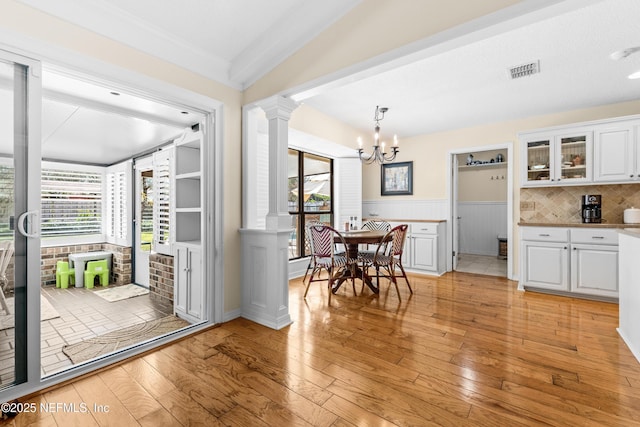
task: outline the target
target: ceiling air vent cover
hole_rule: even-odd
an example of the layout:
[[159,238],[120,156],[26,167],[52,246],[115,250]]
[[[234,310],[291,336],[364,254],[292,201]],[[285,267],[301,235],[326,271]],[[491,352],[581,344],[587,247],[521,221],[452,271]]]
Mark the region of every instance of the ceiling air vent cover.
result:
[[540,70],[539,61],[529,63],[509,68],[510,75],[512,79],[516,79],[522,77],[529,76],[538,73]]

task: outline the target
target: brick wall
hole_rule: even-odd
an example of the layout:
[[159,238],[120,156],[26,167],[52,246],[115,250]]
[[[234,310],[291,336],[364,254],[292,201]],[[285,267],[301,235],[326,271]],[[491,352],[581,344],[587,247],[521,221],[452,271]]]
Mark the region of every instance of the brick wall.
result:
[[[112,267],[109,284],[123,285],[131,283],[132,261],[132,248],[105,243],[89,244],[48,247],[41,248],[41,286],[55,286],[56,279],[55,274],[57,261],[68,261],[68,254],[73,253],[99,251],[103,250],[113,252]],[[12,290],[14,286],[14,260],[13,256],[7,268],[7,274],[8,284],[6,288],[7,291]]]
[[172,306],[173,304],[174,278],[173,257],[160,254],[151,254],[149,260],[149,268],[150,274],[149,287],[151,299],[166,303]]
[[132,283],[132,248],[128,247],[105,243],[103,243],[101,250],[113,252],[112,262],[113,266],[110,275],[110,283],[118,285],[124,285]]

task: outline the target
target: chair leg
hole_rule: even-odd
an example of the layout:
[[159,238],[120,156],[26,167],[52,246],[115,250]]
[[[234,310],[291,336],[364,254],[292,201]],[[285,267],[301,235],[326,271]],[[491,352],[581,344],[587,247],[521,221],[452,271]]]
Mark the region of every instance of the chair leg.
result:
[[67,289],[69,285],[70,278],[68,274],[62,273],[60,275],[60,288],[65,289]]
[[403,276],[404,277],[411,294],[413,294],[413,292],[411,286],[409,282],[405,271],[401,263],[398,263],[398,265],[400,268],[402,272]]
[[91,275],[89,276],[85,274],[84,278],[85,286],[87,289],[91,289],[95,287],[94,286],[95,276]]
[[328,305],[332,304],[331,303],[332,292],[333,278],[333,268],[327,269],[328,271],[329,276],[328,279]]
[[[309,280],[306,286],[305,291],[303,297],[304,298],[306,298],[310,285],[313,279],[313,275],[314,275],[315,270],[316,269],[312,270],[310,277],[309,275]],[[304,284],[304,281],[303,282]]]
[[2,285],[0,285],[0,304],[7,315],[10,315],[11,313],[7,304]]
[[397,279],[395,275],[395,269],[393,265],[392,264],[390,271],[390,279],[391,281],[394,285],[396,289],[399,300],[401,298],[398,285],[397,283]]
[[355,277],[356,271],[355,273],[356,265],[355,263],[352,263],[350,267],[351,273],[352,288],[354,293],[354,296],[357,296],[357,293],[355,287]]
[[[306,298],[311,282],[314,281],[313,278],[316,273],[320,274],[322,270],[322,267],[318,267],[317,265],[314,265],[311,271],[311,273],[309,277],[309,280],[306,286],[305,291],[303,298]],[[303,278],[303,282],[304,284],[304,280]]]

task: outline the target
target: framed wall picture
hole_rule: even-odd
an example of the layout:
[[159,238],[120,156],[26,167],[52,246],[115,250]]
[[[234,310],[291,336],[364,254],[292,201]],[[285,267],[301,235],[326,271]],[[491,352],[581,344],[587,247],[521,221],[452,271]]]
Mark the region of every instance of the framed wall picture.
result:
[[413,195],[413,161],[403,162],[384,164],[381,165],[381,195]]

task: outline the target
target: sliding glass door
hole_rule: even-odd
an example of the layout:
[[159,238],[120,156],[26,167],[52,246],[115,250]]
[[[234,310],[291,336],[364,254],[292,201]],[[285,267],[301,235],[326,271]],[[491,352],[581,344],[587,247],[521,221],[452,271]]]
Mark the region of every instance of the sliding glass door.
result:
[[38,62],[0,50],[0,287],[0,403],[5,401],[34,387],[40,380],[40,243],[39,232],[40,176],[40,66]]

